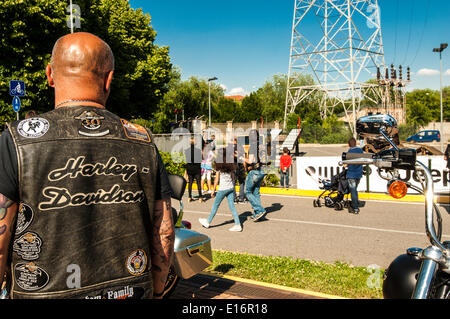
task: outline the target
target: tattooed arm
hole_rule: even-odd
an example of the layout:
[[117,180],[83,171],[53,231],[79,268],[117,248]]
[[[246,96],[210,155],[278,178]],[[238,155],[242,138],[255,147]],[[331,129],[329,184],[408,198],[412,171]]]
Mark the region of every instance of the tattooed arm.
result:
[[171,207],[171,203],[170,199],[156,201],[153,222],[153,236],[151,244],[152,248],[151,255],[152,268],[153,286],[153,290],[155,294],[160,294],[164,290],[164,286],[166,281],[174,250],[174,242],[175,236],[174,223],[172,219]]
[[4,195],[0,194],[0,288],[2,286],[7,265],[8,253],[9,246],[12,234],[12,229],[16,216],[18,205],[14,201],[10,200]]

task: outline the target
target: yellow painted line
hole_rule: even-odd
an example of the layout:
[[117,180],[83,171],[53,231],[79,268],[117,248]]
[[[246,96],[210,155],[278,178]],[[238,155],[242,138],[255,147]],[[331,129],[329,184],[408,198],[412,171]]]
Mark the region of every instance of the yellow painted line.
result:
[[[387,201],[411,203],[424,203],[425,197],[422,195],[407,195],[401,199],[395,199],[386,193],[387,194],[377,193],[371,193],[359,192],[359,198],[367,200],[374,200]],[[313,197],[318,197],[323,191],[304,190],[292,189],[275,188],[265,187],[260,187],[260,193],[264,194],[286,196]],[[435,195],[435,202],[441,204],[450,204],[450,196],[442,195]],[[237,186],[235,190],[239,191],[239,186]],[[196,185],[194,184],[193,189],[197,189]]]
[[222,278],[234,281],[239,282],[256,285],[268,288],[278,289],[281,290],[291,292],[307,295],[320,298],[333,299],[346,299],[348,298],[321,293],[311,291],[302,289],[289,287],[268,283],[237,277],[225,275],[221,275],[213,274],[206,272],[201,272],[202,274],[215,277]]

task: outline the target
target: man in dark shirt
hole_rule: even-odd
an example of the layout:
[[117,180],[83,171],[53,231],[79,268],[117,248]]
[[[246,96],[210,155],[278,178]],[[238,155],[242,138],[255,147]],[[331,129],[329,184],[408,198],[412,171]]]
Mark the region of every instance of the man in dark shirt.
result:
[[446,150],[444,154],[444,158],[447,162],[447,171],[449,171],[450,169],[450,144],[448,144]]
[[[55,43],[51,61],[46,70],[49,86],[55,89],[55,110],[30,119],[11,123],[9,131],[5,130],[0,139],[0,287],[3,283],[7,264],[12,255],[14,267],[12,271],[14,297],[45,298],[49,296],[64,298],[77,297],[90,297],[94,298],[117,294],[118,289],[127,290],[129,296],[161,298],[173,255],[174,233],[170,199],[171,191],[166,170],[147,130],[118,117],[105,109],[110,90],[114,68],[114,57],[108,45],[93,34],[81,32],[64,36]],[[61,263],[67,253],[88,272],[82,273],[83,287],[65,287],[67,270]],[[23,204],[26,198],[35,211],[24,228],[28,227],[27,233],[18,238],[22,230],[15,228],[19,204]],[[141,156],[139,150],[153,159],[135,163]],[[54,174],[52,172],[72,169],[77,164],[77,172]],[[56,263],[50,259],[60,252],[62,258]],[[121,256],[106,257],[117,251]],[[130,155],[136,156],[125,163]],[[64,140],[60,139],[61,135],[69,137]],[[44,146],[53,148],[50,153]],[[94,146],[102,144],[103,149]]]
[[[348,185],[350,191],[351,197],[351,204],[349,208],[349,213],[359,214],[360,209],[359,211],[358,193],[357,189],[361,178],[363,174],[363,169],[362,165],[348,165],[347,173],[347,177]],[[348,143],[350,148],[347,153],[363,153],[362,149],[356,146],[356,139],[351,137]]]
[[188,200],[189,202],[193,200],[192,195],[192,186],[195,179],[196,180],[199,197],[199,201],[201,202],[203,201],[201,184],[201,169],[202,153],[201,149],[195,146],[195,137],[191,137],[190,142],[190,146],[184,150],[185,155],[186,159],[186,173],[188,177],[188,184],[189,182],[188,191]]

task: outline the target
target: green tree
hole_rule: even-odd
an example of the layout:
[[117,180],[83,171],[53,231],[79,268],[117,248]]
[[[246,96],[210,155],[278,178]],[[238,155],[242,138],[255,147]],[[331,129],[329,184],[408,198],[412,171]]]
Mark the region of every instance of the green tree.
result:
[[240,111],[236,120],[236,122],[248,122],[260,119],[262,113],[263,105],[261,98],[257,93],[253,92],[248,96],[247,96],[242,100],[241,104]]
[[423,90],[415,90],[411,92],[407,93],[406,99],[407,103],[406,107],[407,113],[407,123],[411,125],[418,126],[426,126],[430,122],[434,120],[438,120],[440,117],[440,99],[439,92],[429,89]]
[[[154,115],[155,120],[157,123],[154,128],[154,133],[168,133],[170,124],[175,121],[174,110],[177,109],[184,110],[185,119],[203,117],[203,120],[208,120],[209,112],[209,90],[207,80],[195,77],[191,77],[186,81],[182,81],[178,79],[170,83],[168,92],[164,96],[158,106],[158,110]],[[217,105],[224,94],[224,89],[215,83],[210,83],[211,87],[211,110],[212,116],[215,109],[217,113]]]
[[217,102],[214,106],[212,112],[212,122],[220,122],[222,123],[228,121],[236,121],[237,118],[239,118],[238,114],[241,110],[240,104],[232,100],[224,97],[220,97]]
[[[110,99],[107,104],[108,109],[123,117],[148,117],[157,110],[158,103],[167,90],[172,68],[168,48],[155,45],[156,33],[150,24],[151,18],[149,14],[144,14],[141,9],[133,10],[127,0],[79,0],[75,2],[80,6],[81,16],[81,28],[74,31],[92,32],[105,40],[111,47],[115,56],[115,70]],[[0,30],[3,38],[0,44],[0,125],[14,118],[8,92],[8,82],[12,79],[21,79],[26,81],[27,97],[23,99],[23,113],[32,108],[43,112],[53,109],[53,93],[46,83],[45,67],[49,63],[54,42],[60,37],[70,32],[66,21],[68,14],[66,10],[69,2],[57,0],[6,0],[0,2]]]

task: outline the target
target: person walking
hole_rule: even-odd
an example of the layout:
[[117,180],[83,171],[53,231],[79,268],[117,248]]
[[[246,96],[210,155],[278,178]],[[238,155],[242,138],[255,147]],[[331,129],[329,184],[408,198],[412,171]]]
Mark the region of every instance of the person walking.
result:
[[448,144],[444,153],[444,158],[447,162],[447,166],[446,167],[447,172],[450,172],[450,144]]
[[175,235],[171,211],[171,189],[166,170],[149,131],[106,110],[105,106],[110,93],[114,70],[114,56],[108,44],[91,33],[81,32],[63,36],[56,41],[46,73],[49,86],[54,88],[55,98],[54,110],[34,117],[10,123],[0,140],[0,286],[2,286],[7,263],[11,266],[11,298],[16,299],[112,299],[117,296],[129,298],[162,298],[165,284],[173,255]]
[[243,163],[239,158],[245,154],[243,146],[238,144],[237,138],[233,138],[233,144],[230,144],[227,150],[227,154],[233,154],[233,160],[236,166],[235,176],[233,182],[234,180],[234,187],[239,184],[239,193],[238,195],[235,188],[234,190],[234,199],[235,203],[245,203],[245,177],[246,179],[245,171],[245,167]]
[[203,202],[201,182],[201,169],[202,153],[201,149],[195,146],[195,137],[191,137],[190,142],[190,146],[185,150],[186,164],[186,172],[188,183],[188,200],[190,203],[193,199],[192,194],[192,187],[195,179],[197,185],[199,202]]
[[201,165],[201,189],[203,193],[204,189],[205,181],[207,184],[208,190],[206,191],[210,194],[214,193],[213,192],[212,185],[212,175],[213,169],[212,165],[215,157],[213,146],[210,142],[204,146],[203,151],[203,159]]
[[[359,214],[360,210],[359,209],[358,193],[357,189],[363,174],[363,165],[348,165],[347,172],[347,180],[349,189],[351,196],[351,205],[349,205],[349,213]],[[349,139],[348,144],[350,148],[347,153],[356,153],[361,154],[364,152],[361,148],[356,146],[357,143],[355,138],[353,137]]]
[[[233,182],[236,166],[233,162],[227,164],[226,149],[222,148],[219,153],[215,165],[216,174],[214,186],[214,191],[212,195],[215,198],[212,209],[208,218],[200,218],[199,221],[202,226],[206,228],[209,228],[215,216],[220,205],[225,198],[227,199],[228,205],[232,213],[235,225],[228,230],[230,231],[237,232],[241,232],[242,228],[237,210],[234,204],[233,196],[234,186],[234,182]],[[217,195],[215,190],[218,184]]]
[[245,194],[252,207],[254,211],[251,217],[255,222],[262,218],[267,212],[261,204],[260,192],[260,188],[263,180],[266,174],[263,170],[263,165],[260,160],[259,155],[258,145],[259,135],[256,130],[252,130],[249,137],[250,143],[248,158],[242,155],[239,159],[241,161],[246,165],[248,172],[245,182]]
[[290,155],[289,149],[285,147],[284,149],[283,147],[283,154],[280,158],[280,183],[282,188],[289,189],[289,168],[291,167],[292,163],[292,158]]

